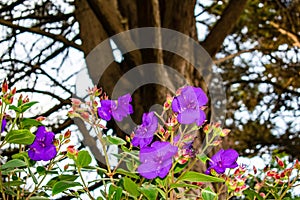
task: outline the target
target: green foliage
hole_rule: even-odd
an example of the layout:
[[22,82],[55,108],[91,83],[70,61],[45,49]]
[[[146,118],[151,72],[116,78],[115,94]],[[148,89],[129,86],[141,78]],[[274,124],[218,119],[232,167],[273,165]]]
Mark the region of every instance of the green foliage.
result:
[[28,129],[23,129],[19,130],[13,130],[9,132],[6,136],[4,140],[9,143],[18,144],[22,144],[27,145],[32,144],[35,138],[35,135],[31,133]]

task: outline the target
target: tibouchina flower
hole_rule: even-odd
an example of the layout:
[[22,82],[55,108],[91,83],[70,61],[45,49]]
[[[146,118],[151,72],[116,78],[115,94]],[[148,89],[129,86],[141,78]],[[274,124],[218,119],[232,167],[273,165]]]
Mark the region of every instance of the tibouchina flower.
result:
[[164,142],[156,141],[150,146],[152,147],[147,147],[141,148],[139,157],[140,157],[141,164],[137,169],[140,175],[148,179],[153,179],[157,177],[163,178],[167,176],[172,165],[172,157],[177,153],[178,149],[177,147],[172,145],[168,142]]
[[219,174],[220,174],[224,173],[227,168],[231,168],[232,169],[238,167],[237,160],[239,155],[238,154],[236,150],[230,149],[224,150],[222,149],[213,156],[212,157],[210,162],[209,163],[209,167],[206,172],[206,174],[210,174],[211,173],[211,169],[213,169]]
[[199,126],[201,126],[204,122],[206,118],[206,116],[202,108],[207,104],[208,100],[207,96],[206,95],[201,88],[194,87],[190,86],[187,86],[183,88],[182,87],[180,95],[177,96],[173,99],[172,104],[172,110],[177,113],[178,113],[177,120],[182,124],[190,124],[195,123]]
[[158,127],[158,120],[153,111],[149,113],[145,113],[143,114],[142,123],[141,125],[137,127],[134,137],[132,141],[132,145],[136,147],[140,146],[140,148],[144,147],[150,144],[153,139],[154,134]]
[[0,133],[4,132],[7,122],[5,117],[3,117],[2,121],[1,132]]
[[98,108],[98,113],[99,117],[107,121],[111,120],[112,116],[116,121],[122,121],[122,119],[133,113],[133,109],[131,104],[130,103],[132,100],[131,96],[129,94],[125,94],[127,95],[120,96],[117,101],[115,100],[101,100],[100,102],[101,106],[99,107]]
[[53,132],[47,132],[44,126],[40,126],[37,130],[35,139],[33,143],[31,144],[29,148],[28,155],[32,160],[39,161],[41,160],[46,161],[50,160],[55,157],[57,153],[55,145],[53,143],[54,139],[54,135],[55,136]]

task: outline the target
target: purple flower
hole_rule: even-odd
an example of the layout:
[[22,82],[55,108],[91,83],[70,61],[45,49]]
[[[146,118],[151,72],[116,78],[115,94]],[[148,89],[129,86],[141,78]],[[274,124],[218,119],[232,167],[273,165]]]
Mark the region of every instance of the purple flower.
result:
[[138,126],[135,132],[135,133],[134,137],[132,141],[132,145],[136,147],[139,146],[142,148],[150,144],[153,138],[154,134],[157,129],[158,125],[158,120],[156,116],[155,117],[154,112],[149,112],[151,113],[144,113],[143,116],[142,121],[142,125]]
[[177,147],[172,145],[168,142],[164,142],[156,141],[150,146],[152,147],[145,147],[140,150],[140,155],[139,155],[141,163],[141,164],[137,169],[140,175],[148,179],[153,179],[157,177],[163,178],[168,174],[170,169],[172,165],[172,157],[177,153],[178,149]]
[[38,161],[42,160],[46,161],[50,160],[55,157],[57,153],[55,145],[53,143],[54,139],[54,135],[55,136],[53,132],[47,132],[44,126],[40,126],[37,130],[36,135],[34,142],[30,145],[30,148],[28,152],[28,156],[33,160]]
[[238,154],[236,150],[230,149],[224,150],[222,149],[213,156],[212,157],[210,162],[209,163],[210,167],[207,169],[206,174],[210,174],[211,173],[211,169],[213,169],[219,174],[221,174],[225,172],[226,168],[236,168],[238,165],[236,161],[237,161],[239,155]]
[[101,100],[101,105],[102,106],[98,107],[98,113],[99,117],[107,121],[111,120],[111,117],[118,121],[122,121],[122,119],[128,115],[133,113],[133,109],[131,104],[129,103],[133,100],[132,99],[130,95],[131,94],[127,94],[120,97],[119,97],[117,101],[113,100]]
[[1,132],[0,133],[4,132],[7,122],[5,117],[3,117],[2,121]]
[[173,100],[172,105],[172,109],[173,111],[178,113],[177,120],[182,124],[190,124],[195,123],[199,126],[201,126],[204,122],[206,118],[206,116],[204,112],[201,108],[207,104],[208,100],[207,96],[206,95],[201,88],[198,88],[190,86],[185,86],[187,87],[182,88],[181,93],[180,95],[175,97]]

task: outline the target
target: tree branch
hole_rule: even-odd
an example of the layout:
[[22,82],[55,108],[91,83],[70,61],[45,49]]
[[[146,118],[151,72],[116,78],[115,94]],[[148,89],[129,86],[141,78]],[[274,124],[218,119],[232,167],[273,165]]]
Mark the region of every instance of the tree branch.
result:
[[297,36],[298,35],[293,34],[295,33],[290,32],[285,29],[281,28],[280,25],[272,21],[270,21],[270,25],[277,29],[281,34],[285,35],[289,38],[294,42],[293,45],[300,48],[300,42]]
[[236,53],[232,54],[229,55],[224,57],[217,60],[214,60],[214,63],[217,65],[222,63],[235,57],[240,55],[244,53],[251,52],[257,50],[257,48],[250,48],[252,49],[242,50]]
[[243,11],[245,6],[247,2],[247,0],[231,0],[228,5],[223,12],[223,13],[206,38],[201,44],[211,56],[212,57],[216,56],[215,55],[219,50],[223,42],[226,37],[233,29],[239,18],[239,17]]
[[35,27],[34,28],[30,28],[14,24],[11,22],[6,20],[0,19],[0,24],[11,28],[14,29],[19,30],[23,32],[28,32],[37,34],[48,37],[52,39],[63,43],[68,46],[72,47],[81,51],[81,46],[75,43],[70,41],[63,36],[62,35],[58,35],[54,34],[44,31],[39,28]]
[[290,93],[295,95],[300,96],[300,92],[297,92],[299,91],[289,89],[279,84],[273,82],[269,80],[235,80],[237,81],[232,81],[226,84],[226,88],[227,87],[233,84],[240,83],[247,83],[247,84],[249,83],[260,84],[262,83],[269,84],[283,91],[284,92]]

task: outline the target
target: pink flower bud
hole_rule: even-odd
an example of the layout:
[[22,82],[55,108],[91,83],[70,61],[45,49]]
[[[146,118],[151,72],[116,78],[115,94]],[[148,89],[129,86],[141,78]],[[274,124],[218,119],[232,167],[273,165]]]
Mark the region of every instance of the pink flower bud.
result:
[[47,117],[40,116],[36,118],[36,121],[40,121],[38,122],[45,120],[46,118]]
[[87,120],[89,119],[89,113],[87,112],[83,112],[79,114],[81,115],[81,117]]
[[71,98],[72,105],[78,106],[82,103],[79,99],[73,98]]

